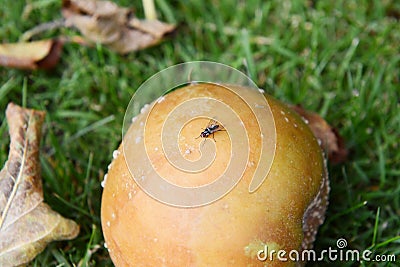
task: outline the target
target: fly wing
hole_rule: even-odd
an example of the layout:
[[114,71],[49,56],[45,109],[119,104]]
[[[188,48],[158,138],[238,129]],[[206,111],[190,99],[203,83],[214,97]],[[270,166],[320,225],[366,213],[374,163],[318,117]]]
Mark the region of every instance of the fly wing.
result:
[[214,119],[210,119],[210,120],[206,128],[206,129],[203,130],[209,129],[213,127],[213,125],[215,125],[219,123]]
[[211,133],[213,133],[219,131],[225,131],[225,129],[221,123],[219,122],[214,118],[212,119],[211,119],[207,127],[207,129],[212,129]]
[[215,130],[218,131],[226,131],[223,125],[219,122],[215,120],[213,120],[214,125],[218,125],[217,129]]

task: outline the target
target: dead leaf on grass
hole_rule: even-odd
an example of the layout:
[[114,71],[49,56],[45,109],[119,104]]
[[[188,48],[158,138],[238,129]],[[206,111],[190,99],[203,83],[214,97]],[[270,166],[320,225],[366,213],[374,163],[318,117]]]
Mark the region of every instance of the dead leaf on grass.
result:
[[158,44],[168,34],[175,30],[175,26],[161,22],[157,20],[140,20],[133,16],[133,12],[131,9],[120,7],[113,3],[108,1],[84,0],[62,0],[62,12],[65,19],[66,26],[78,28],[81,33],[88,39],[93,42],[98,42],[107,46],[111,49],[122,54],[142,49]]
[[45,116],[44,112],[22,108],[10,102],[7,108],[6,114],[11,140],[8,160],[0,172],[0,266],[18,266],[29,262],[46,247],[47,243],[57,240],[73,239],[79,234],[79,227],[74,221],[66,219],[51,209],[43,200],[42,184],[40,174],[39,145],[41,137],[41,127]]
[[63,45],[62,41],[55,39],[56,40],[49,39],[47,40],[29,42],[17,43],[0,44],[0,65],[2,66],[15,68],[22,69],[27,69],[32,70],[40,68],[43,69],[49,69],[53,67],[58,63]]
[[2,66],[15,68],[22,69],[27,69],[32,70],[40,68],[43,69],[49,69],[53,67],[58,63],[63,45],[62,41],[55,39],[56,40],[49,39],[47,40],[29,42],[17,43],[0,44],[0,65]]
[[339,134],[337,130],[329,125],[324,119],[317,114],[313,112],[308,111],[297,105],[298,106],[291,106],[291,108],[307,121],[310,128],[314,134],[317,139],[322,143],[320,144],[323,149],[327,154],[330,161],[336,163],[344,162],[347,158],[348,151],[347,150],[343,138]]

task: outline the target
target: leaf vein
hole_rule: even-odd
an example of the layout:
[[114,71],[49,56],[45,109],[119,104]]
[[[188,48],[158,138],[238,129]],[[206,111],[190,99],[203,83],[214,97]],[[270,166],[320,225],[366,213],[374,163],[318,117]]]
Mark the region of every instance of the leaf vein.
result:
[[[21,161],[21,165],[19,171],[18,176],[15,182],[14,183],[13,189],[7,201],[6,205],[0,218],[0,231],[1,231],[9,209],[18,190],[18,188],[22,180],[23,175],[23,171],[25,164],[27,151],[28,149],[28,143],[29,139],[25,134],[23,150],[23,153]],[[28,121],[28,127],[32,124],[31,121],[33,117],[32,114],[29,114]],[[29,129],[27,129],[28,133]]]

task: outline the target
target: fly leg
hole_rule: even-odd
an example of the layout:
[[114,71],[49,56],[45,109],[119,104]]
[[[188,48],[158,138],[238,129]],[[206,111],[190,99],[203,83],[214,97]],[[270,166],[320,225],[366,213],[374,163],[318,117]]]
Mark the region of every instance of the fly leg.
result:
[[216,141],[216,139],[214,137],[214,131],[212,134],[212,138],[214,141],[215,143]]

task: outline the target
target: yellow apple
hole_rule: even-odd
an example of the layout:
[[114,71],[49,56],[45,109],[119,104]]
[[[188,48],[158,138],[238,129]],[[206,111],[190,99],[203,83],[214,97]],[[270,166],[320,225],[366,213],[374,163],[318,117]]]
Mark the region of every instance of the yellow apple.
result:
[[[307,125],[299,116],[285,105],[268,95],[264,96],[269,105],[274,121],[266,126],[275,131],[275,151],[263,151],[261,134],[251,109],[246,107],[240,98],[230,95],[228,90],[222,90],[215,84],[200,83],[186,86],[175,90],[166,95],[155,108],[145,110],[135,118],[124,138],[123,144],[115,153],[107,175],[102,200],[101,216],[103,232],[113,263],[117,266],[243,266],[292,266],[301,265],[305,262],[291,260],[288,255],[290,251],[301,251],[312,247],[318,227],[322,224],[328,200],[329,187],[324,157],[316,139]],[[142,157],[150,160],[153,168],[169,182],[184,187],[197,187],[210,184],[224,172],[231,160],[232,138],[228,130],[215,131],[207,136],[201,136],[201,132],[209,126],[209,118],[196,118],[179,127],[179,136],[176,140],[182,157],[192,163],[202,157],[201,148],[211,145],[215,147],[216,155],[208,169],[182,176],[181,170],[171,165],[163,154],[161,131],[175,130],[173,126],[163,130],[165,117],[186,101],[202,97],[209,97],[226,103],[240,118],[246,131],[248,148],[233,152],[248,151],[248,162],[244,169],[239,182],[228,192],[220,198],[207,204],[193,207],[180,207],[159,201],[145,192],[132,174],[131,168],[145,168],[141,164]],[[255,171],[261,152],[274,153],[272,163],[265,181],[253,192],[249,192],[249,186]],[[145,123],[144,140],[147,152],[136,157],[138,166],[126,159],[126,152],[135,154],[134,144],[138,141],[137,130]],[[278,259],[278,251],[287,252]],[[193,104],[193,110],[203,108]]]

